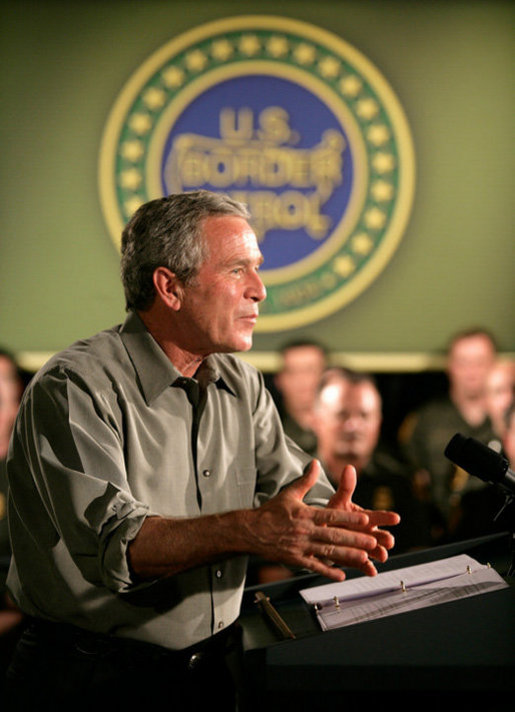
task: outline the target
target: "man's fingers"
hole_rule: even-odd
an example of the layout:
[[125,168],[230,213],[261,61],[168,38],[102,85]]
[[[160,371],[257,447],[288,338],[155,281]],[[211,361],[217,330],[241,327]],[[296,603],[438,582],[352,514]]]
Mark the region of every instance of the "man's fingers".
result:
[[311,547],[310,552],[315,559],[324,562],[330,562],[338,566],[349,567],[360,571],[369,576],[375,576],[377,571],[371,559],[371,557],[382,561],[382,557],[372,557],[372,552],[358,548],[337,546],[333,547],[329,547],[325,545],[315,545]]
[[324,509],[312,508],[313,512],[313,520],[315,524],[331,527],[341,527],[356,531],[361,529],[370,528],[370,522],[368,513],[357,511],[349,511],[333,509]]
[[395,539],[393,535],[389,532],[384,530],[376,529],[372,531],[372,532],[378,543],[378,545],[382,546],[388,550],[393,548],[395,544]]
[[321,560],[314,556],[308,556],[304,557],[301,557],[294,563],[301,568],[306,569],[314,573],[324,576],[329,579],[338,582],[344,581],[346,577],[345,573],[340,569],[329,564]]
[[302,500],[309,491],[317,482],[321,469],[319,461],[315,459],[311,461],[311,462],[308,468],[304,474],[285,488],[284,492],[291,494],[296,498]]
[[369,553],[369,557],[381,563],[385,563],[388,558],[388,553],[387,549],[392,547],[377,546],[374,550]]
[[342,581],[345,577],[338,567],[352,567],[369,576],[375,576],[377,571],[371,559],[383,562],[388,558],[388,551],[394,544],[393,535],[378,527],[393,525],[399,522],[399,516],[393,512],[365,510],[353,504],[352,499],[356,483],[356,469],[351,466],[345,467],[337,490],[326,509],[308,505],[303,500],[317,481],[322,467],[315,458],[302,476],[282,490],[282,492],[256,511],[265,514],[260,520],[264,527],[253,530],[255,537],[257,532],[258,553],[265,551],[269,558],[302,567],[337,581]]
[[343,470],[338,485],[337,491],[330,500],[328,504],[329,508],[349,509],[353,507],[352,500],[357,480],[357,476],[355,468],[348,464]]
[[400,516],[396,512],[384,510],[365,510],[369,518],[371,524],[375,526],[393,526],[397,525],[400,521]]
[[378,541],[376,536],[376,532],[366,531],[338,526],[327,526],[323,525],[314,527],[309,537],[310,545],[316,548],[315,554],[332,559],[332,549],[345,548],[351,548],[366,551],[373,551],[378,545]]

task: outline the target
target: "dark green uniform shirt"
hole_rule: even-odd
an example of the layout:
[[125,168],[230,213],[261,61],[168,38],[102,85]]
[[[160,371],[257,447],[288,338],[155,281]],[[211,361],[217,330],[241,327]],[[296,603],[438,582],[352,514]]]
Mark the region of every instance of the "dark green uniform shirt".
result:
[[485,444],[489,444],[495,437],[490,421],[487,417],[483,423],[475,427],[466,422],[451,399],[447,396],[428,403],[412,416],[413,422],[412,434],[405,446],[405,451],[408,459],[414,468],[427,470],[430,474],[433,500],[447,519],[457,499],[467,492],[485,488],[485,483],[460,469],[445,457],[444,451],[451,438],[457,433],[474,438]]

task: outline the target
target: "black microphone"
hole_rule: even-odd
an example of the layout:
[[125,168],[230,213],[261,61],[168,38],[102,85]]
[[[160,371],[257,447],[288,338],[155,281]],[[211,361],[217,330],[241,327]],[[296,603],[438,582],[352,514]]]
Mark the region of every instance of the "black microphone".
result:
[[489,447],[471,437],[466,437],[458,433],[449,442],[444,452],[447,458],[470,474],[475,476],[490,484],[498,485],[511,494],[515,494],[515,472],[509,469],[509,463],[506,458]]

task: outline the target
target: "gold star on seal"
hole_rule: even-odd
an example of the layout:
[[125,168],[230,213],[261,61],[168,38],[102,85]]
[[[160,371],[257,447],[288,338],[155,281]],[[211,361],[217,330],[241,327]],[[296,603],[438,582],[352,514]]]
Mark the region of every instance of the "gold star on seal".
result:
[[392,184],[384,180],[379,179],[373,182],[371,189],[371,193],[374,199],[379,202],[392,200],[394,193],[394,189]]
[[176,66],[172,66],[164,70],[162,74],[163,80],[165,84],[168,88],[173,89],[180,87],[184,81],[184,74],[183,70]]
[[390,137],[390,132],[388,128],[383,124],[376,124],[371,126],[367,133],[367,137],[369,142],[375,146],[378,147],[382,145],[388,141]]
[[373,241],[368,234],[363,232],[356,235],[352,240],[352,249],[356,254],[365,255],[369,254],[371,252],[373,245]]
[[293,55],[298,64],[305,65],[312,64],[316,57],[316,52],[315,48],[311,45],[306,43],[300,43],[293,52]]
[[121,149],[121,153],[122,157],[130,161],[135,161],[139,160],[142,156],[144,152],[143,145],[140,140],[132,140],[130,141],[126,141],[122,144]]
[[362,119],[369,120],[373,118],[379,111],[379,107],[377,103],[374,99],[370,98],[366,98],[358,101],[356,109],[357,113]]
[[130,216],[143,204],[143,200],[135,196],[133,196],[124,203],[126,215]]
[[151,129],[152,125],[152,121],[149,115],[141,113],[137,113],[132,116],[129,121],[129,125],[132,130],[138,135],[142,135],[146,133]]
[[143,96],[143,100],[148,109],[155,110],[161,108],[164,104],[166,100],[166,95],[164,91],[160,89],[154,87],[149,89],[145,92]]
[[205,54],[200,50],[196,49],[186,55],[185,62],[188,69],[192,72],[201,72],[204,68],[208,60]]
[[266,47],[267,51],[271,56],[276,58],[284,56],[288,52],[289,48],[289,44],[286,38],[282,36],[272,36],[268,41]]
[[381,229],[384,225],[386,221],[386,215],[380,208],[374,207],[369,210],[367,210],[364,217],[367,227],[371,229]]
[[386,173],[392,171],[394,167],[395,163],[394,156],[389,153],[379,152],[374,155],[372,160],[372,164],[375,170],[379,173]]
[[241,37],[239,44],[239,48],[242,54],[244,54],[248,56],[252,56],[258,53],[260,49],[260,45],[259,40],[256,35],[245,35]]
[[349,75],[342,78],[339,83],[340,89],[344,95],[353,98],[357,96],[360,92],[362,88],[362,82],[357,76],[353,75]]
[[232,55],[233,51],[233,47],[231,43],[226,39],[220,39],[212,43],[211,49],[211,53],[214,59],[221,62],[225,61]]
[[326,79],[330,78],[334,78],[338,76],[341,66],[339,61],[333,57],[328,56],[324,58],[319,62],[318,67],[321,75]]
[[120,183],[122,187],[128,189],[132,190],[136,190],[140,186],[142,178],[140,171],[134,168],[120,172]]
[[350,256],[346,255],[345,256],[337,257],[333,262],[333,268],[336,273],[345,278],[349,276],[355,269],[355,264],[353,259]]

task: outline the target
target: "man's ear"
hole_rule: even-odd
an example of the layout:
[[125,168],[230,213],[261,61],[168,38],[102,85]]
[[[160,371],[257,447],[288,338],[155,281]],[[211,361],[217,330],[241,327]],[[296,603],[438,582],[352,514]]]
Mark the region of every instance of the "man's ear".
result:
[[183,293],[183,289],[182,282],[177,278],[175,274],[165,267],[157,267],[153,274],[153,281],[157,297],[167,306],[177,311],[181,308]]

